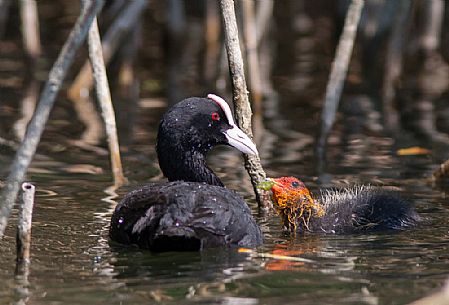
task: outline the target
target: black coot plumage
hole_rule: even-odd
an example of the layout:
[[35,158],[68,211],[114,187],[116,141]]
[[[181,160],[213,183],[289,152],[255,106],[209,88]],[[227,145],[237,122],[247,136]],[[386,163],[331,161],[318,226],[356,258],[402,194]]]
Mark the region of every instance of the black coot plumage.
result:
[[415,225],[421,219],[410,203],[394,191],[378,187],[366,186],[355,186],[339,190],[323,190],[318,198],[314,199],[303,182],[294,177],[283,177],[269,180],[267,185],[273,192],[273,203],[282,220],[285,227],[295,231],[306,231],[332,233],[336,234],[404,229]]
[[235,192],[227,189],[213,171],[206,164],[205,155],[214,146],[222,144],[232,146],[245,153],[257,154],[256,146],[235,124],[229,107],[225,101],[218,96],[210,94],[207,98],[189,98],[180,102],[167,111],[160,122],[156,148],[160,167],[163,173],[171,182],[163,184],[154,184],[148,185],[127,194],[116,207],[111,220],[110,233],[111,240],[124,244],[132,244],[155,251],[167,251],[198,250],[208,247],[231,245],[246,247],[254,247],[262,243],[262,234],[247,205]]

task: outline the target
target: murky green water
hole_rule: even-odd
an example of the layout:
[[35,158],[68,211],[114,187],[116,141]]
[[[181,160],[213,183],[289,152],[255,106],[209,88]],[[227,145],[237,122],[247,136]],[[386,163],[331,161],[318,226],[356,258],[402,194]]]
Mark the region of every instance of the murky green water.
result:
[[[197,253],[150,253],[146,251],[109,245],[107,236],[110,217],[116,202],[129,190],[148,181],[163,181],[158,171],[154,148],[158,120],[164,110],[151,92],[143,88],[141,101],[132,118],[119,116],[120,131],[132,125],[131,135],[121,135],[124,167],[130,184],[118,190],[118,198],[106,191],[111,184],[108,156],[101,150],[81,149],[71,142],[81,137],[84,127],[76,117],[72,104],[62,96],[58,100],[28,175],[28,181],[35,183],[37,190],[32,233],[32,261],[28,286],[14,278],[16,210],[10,220],[6,235],[0,244],[0,304],[9,304],[22,301],[28,304],[368,304],[405,304],[439,289],[449,275],[449,207],[445,193],[428,185],[423,178],[430,175],[438,163],[447,157],[446,149],[419,142],[418,144],[432,150],[431,154],[412,156],[397,156],[396,149],[413,145],[406,136],[393,139],[373,127],[377,120],[343,111],[330,139],[326,174],[317,177],[313,144],[318,128],[320,103],[327,72],[295,68],[288,69],[280,62],[274,80],[280,99],[267,101],[266,129],[259,137],[258,145],[265,168],[270,176],[291,175],[301,177],[313,192],[324,186],[342,186],[358,183],[395,186],[414,203],[423,220],[418,227],[403,232],[356,235],[308,235],[292,238],[282,233],[278,217],[256,217],[264,232],[266,242],[256,251],[311,259],[312,263],[265,258],[238,252],[234,249],[215,249]],[[218,148],[209,157],[209,163],[219,174],[227,186],[240,192],[257,213],[249,181],[238,153],[230,148]],[[21,89],[8,82],[12,67],[3,65],[0,104],[1,137],[14,139],[11,126],[20,117],[19,108]],[[0,144],[0,181],[6,177],[14,150]],[[13,54],[18,42],[12,41],[12,51],[2,50],[2,62],[21,63]],[[341,103],[347,104],[355,100],[346,96]],[[148,67],[141,67],[145,76],[152,69]],[[151,50],[141,56],[155,57]],[[43,27],[43,33],[48,35],[50,29]],[[304,78],[298,75],[298,69],[305,74]]]

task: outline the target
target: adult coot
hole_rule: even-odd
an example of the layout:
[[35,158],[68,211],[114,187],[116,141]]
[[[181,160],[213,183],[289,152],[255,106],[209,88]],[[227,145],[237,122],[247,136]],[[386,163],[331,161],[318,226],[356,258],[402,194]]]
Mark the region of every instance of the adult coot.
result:
[[341,190],[323,190],[318,199],[313,199],[309,191],[302,181],[294,177],[281,177],[264,182],[261,187],[267,190],[271,189],[273,202],[276,210],[281,217],[284,227],[294,232],[306,231],[332,233],[351,233],[367,231],[375,231],[399,229],[403,229],[414,225],[419,221],[419,217],[408,201],[404,200],[399,194],[393,191],[371,186],[355,186]]
[[192,251],[210,247],[229,245],[245,247],[254,247],[262,243],[262,234],[247,205],[235,192],[227,189],[213,171],[206,165],[205,156],[210,149],[219,144],[230,145],[245,153],[258,154],[255,144],[235,125],[229,105],[221,98],[210,93],[207,98],[192,97],[179,102],[166,112],[159,125],[156,150],[161,170],[170,182],[163,184],[149,184],[127,194],[117,206],[112,216],[110,228],[110,239],[123,244],[131,244],[154,251]]

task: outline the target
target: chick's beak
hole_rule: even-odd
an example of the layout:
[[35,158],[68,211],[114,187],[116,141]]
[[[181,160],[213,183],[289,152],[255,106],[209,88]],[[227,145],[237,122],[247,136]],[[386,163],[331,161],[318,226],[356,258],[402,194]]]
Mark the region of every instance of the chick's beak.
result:
[[283,185],[280,184],[275,181],[271,189],[273,193],[277,193],[285,191],[284,190],[284,189]]
[[275,183],[274,179],[268,178],[266,178],[265,181],[260,182],[257,186],[257,188],[267,191],[273,190],[272,189],[272,188],[275,184]]

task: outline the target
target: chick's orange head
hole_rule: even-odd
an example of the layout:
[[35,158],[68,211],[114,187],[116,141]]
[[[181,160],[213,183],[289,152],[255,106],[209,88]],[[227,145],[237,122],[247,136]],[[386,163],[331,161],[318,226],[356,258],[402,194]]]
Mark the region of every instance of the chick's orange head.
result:
[[272,179],[274,183],[271,189],[275,198],[281,200],[281,202],[277,202],[280,207],[286,207],[282,205],[289,205],[294,204],[301,200],[301,201],[305,199],[309,201],[313,202],[312,198],[309,191],[302,181],[294,177],[281,177],[279,178]]
[[270,185],[273,196],[272,196],[274,205],[279,214],[284,220],[286,226],[291,228],[291,230],[296,230],[298,224],[303,224],[305,228],[307,228],[311,217],[320,217],[324,215],[324,210],[320,203],[313,199],[309,191],[302,181],[294,177],[279,177],[281,178],[270,179]]
[[279,177],[281,178],[277,178],[271,179],[275,182],[272,188],[272,191],[276,193],[283,192],[291,192],[295,193],[296,192],[306,190],[308,193],[308,190],[302,181],[294,177]]

